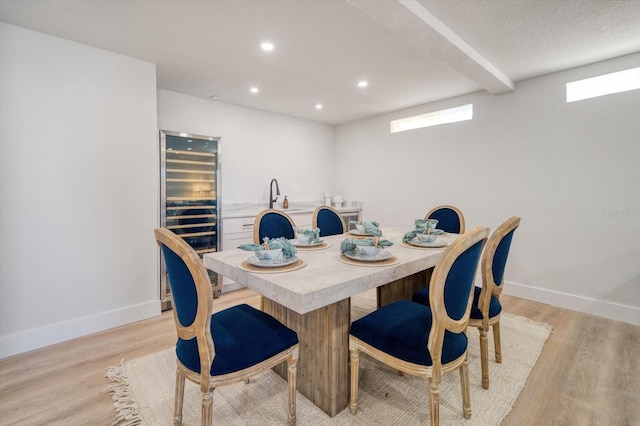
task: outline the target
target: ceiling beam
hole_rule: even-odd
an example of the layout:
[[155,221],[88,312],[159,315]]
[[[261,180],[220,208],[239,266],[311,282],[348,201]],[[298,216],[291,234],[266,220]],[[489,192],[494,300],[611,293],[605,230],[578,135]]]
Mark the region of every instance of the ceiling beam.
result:
[[448,65],[455,71],[481,86],[486,91],[492,94],[499,94],[513,91],[515,87],[514,82],[470,46],[441,21],[428,11],[419,0],[398,0],[390,1],[368,0],[347,0],[352,4],[413,44],[432,59],[434,58]]

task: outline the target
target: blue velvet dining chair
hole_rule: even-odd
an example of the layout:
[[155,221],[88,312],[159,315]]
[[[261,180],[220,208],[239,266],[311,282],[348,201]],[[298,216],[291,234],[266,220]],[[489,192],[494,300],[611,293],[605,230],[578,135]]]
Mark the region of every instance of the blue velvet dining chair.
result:
[[288,365],[288,416],[289,426],[296,423],[296,371],[299,354],[299,342],[296,332],[288,328],[271,316],[246,304],[239,305],[214,313],[211,285],[207,271],[197,253],[177,235],[165,228],[154,229],[156,240],[165,259],[173,301],[173,310],[178,339],[176,345],[177,362],[174,416],[174,424],[181,424],[184,393],[185,378],[200,386],[202,397],[202,425],[211,425],[213,414],[213,392],[216,387],[244,382],[251,377],[261,374],[286,361]]
[[254,220],[253,234],[254,244],[262,244],[264,237],[269,237],[270,239],[283,237],[289,239],[295,239],[295,234],[294,229],[295,225],[290,216],[280,210],[274,209],[267,209],[259,213]]
[[344,234],[347,230],[346,223],[338,211],[328,206],[319,206],[314,212],[312,218],[312,228],[320,228],[320,236],[326,236]]
[[504,274],[513,236],[520,223],[520,217],[511,217],[499,226],[490,238],[484,251],[481,264],[482,288],[475,286],[474,298],[469,325],[478,328],[480,336],[480,340],[482,375],[482,385],[484,389],[489,389],[488,342],[489,326],[493,329],[495,356],[497,364],[502,362],[500,333],[500,315],[502,308],[499,298],[504,287]]
[[463,234],[465,231],[465,221],[461,210],[456,207],[449,205],[441,205],[432,209],[426,214],[425,219],[437,219],[438,221],[437,228],[449,233]]
[[[482,380],[482,385],[484,389],[489,389],[488,342],[489,327],[493,328],[494,343],[496,362],[501,364],[500,316],[502,308],[499,298],[503,288],[505,268],[513,236],[520,223],[520,218],[515,216],[508,219],[497,228],[488,241],[483,253],[480,267],[482,278],[482,287],[475,286],[469,322],[469,326],[478,328],[480,337],[480,345]],[[429,305],[429,289],[422,289],[414,295],[413,300],[422,304]]]
[[357,398],[360,351],[401,372],[427,378],[429,383],[429,397],[430,425],[439,425],[439,387],[443,374],[456,370],[460,372],[463,404],[463,415],[466,419],[471,417],[470,394],[468,372],[466,331],[471,308],[473,284],[481,253],[490,231],[485,227],[478,227],[457,238],[445,251],[434,268],[429,287],[432,304],[427,306],[408,300],[398,301],[382,307],[351,324],[349,343],[351,373],[350,410],[354,415],[357,411]]

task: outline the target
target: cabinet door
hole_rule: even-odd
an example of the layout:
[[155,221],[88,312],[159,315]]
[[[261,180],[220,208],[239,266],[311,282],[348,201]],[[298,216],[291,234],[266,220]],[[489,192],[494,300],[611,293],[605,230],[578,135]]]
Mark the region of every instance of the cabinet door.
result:
[[[253,243],[253,226],[255,217],[244,217],[240,218],[230,218],[222,220],[222,250],[232,250],[243,244],[248,244]],[[242,288],[244,287],[227,277],[222,277],[222,293],[224,293]]]
[[251,240],[247,242],[249,243],[253,242],[253,228],[255,217],[243,217],[239,218],[230,218],[222,220],[222,245],[221,249],[224,250],[235,249],[238,245],[244,243],[237,243],[237,239],[243,239],[248,237]]

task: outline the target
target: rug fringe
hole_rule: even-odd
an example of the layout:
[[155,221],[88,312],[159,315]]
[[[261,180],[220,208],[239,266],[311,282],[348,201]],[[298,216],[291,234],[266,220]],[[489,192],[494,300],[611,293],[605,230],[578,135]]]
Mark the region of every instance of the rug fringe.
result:
[[108,387],[113,399],[117,418],[112,423],[113,426],[142,426],[146,425],[139,413],[138,407],[132,394],[124,367],[124,359],[122,359],[119,366],[110,366],[107,370],[106,377],[111,384]]

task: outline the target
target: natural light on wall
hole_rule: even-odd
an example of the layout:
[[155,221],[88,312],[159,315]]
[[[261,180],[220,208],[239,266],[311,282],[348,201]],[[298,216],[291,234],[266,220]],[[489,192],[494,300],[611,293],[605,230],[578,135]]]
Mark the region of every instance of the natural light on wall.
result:
[[587,79],[566,83],[566,102],[570,102],[602,96],[610,94],[634,90],[640,88],[640,67],[603,75]]
[[390,132],[393,133],[432,126],[448,123],[471,120],[473,115],[473,104],[468,104],[462,106],[433,112],[391,121],[390,124]]

